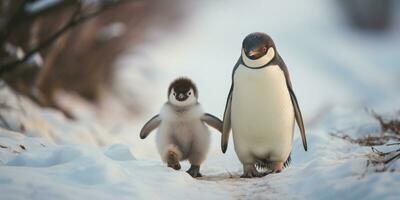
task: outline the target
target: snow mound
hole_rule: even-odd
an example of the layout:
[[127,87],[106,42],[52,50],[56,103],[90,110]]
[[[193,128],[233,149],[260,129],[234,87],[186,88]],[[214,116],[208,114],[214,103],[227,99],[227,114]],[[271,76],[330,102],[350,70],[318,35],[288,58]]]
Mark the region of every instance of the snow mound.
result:
[[115,144],[111,146],[103,153],[111,159],[119,161],[134,160],[135,160],[135,157],[133,156],[129,146],[128,146],[124,144]]
[[[37,137],[48,140],[57,144],[79,144],[83,143],[95,146],[101,146],[114,143],[116,139],[110,135],[108,131],[97,123],[82,120],[76,121],[67,119],[65,116],[58,111],[50,109],[44,109],[39,107],[28,99],[13,92],[6,86],[2,86],[0,90],[0,97],[6,108],[0,110],[0,114],[4,120],[1,124],[8,129],[32,137]],[[87,105],[78,101],[74,101],[75,110],[88,110],[88,108],[84,109]]]
[[14,166],[37,167],[48,167],[58,165],[69,162],[81,156],[82,152],[75,148],[71,147],[55,147],[56,149],[50,152],[48,148],[44,148],[39,151],[28,151],[24,153],[20,154],[13,159],[9,161],[6,165],[10,166]]
[[228,193],[220,188],[217,184],[203,183],[196,180],[183,171],[175,171],[166,167],[161,161],[140,161],[134,160],[126,145],[113,145],[104,152],[99,149],[90,147],[86,145],[58,145],[51,147],[22,153],[1,167],[0,178],[0,199],[81,199],[85,198],[108,199],[184,199],[188,198],[195,199],[201,199],[204,191],[210,191],[209,199],[226,199]]

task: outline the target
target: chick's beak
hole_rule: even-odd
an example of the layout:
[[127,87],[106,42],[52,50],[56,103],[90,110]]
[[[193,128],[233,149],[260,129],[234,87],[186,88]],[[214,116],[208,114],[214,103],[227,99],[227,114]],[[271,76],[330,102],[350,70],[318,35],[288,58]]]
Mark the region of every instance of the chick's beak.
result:
[[180,101],[184,101],[189,97],[187,95],[180,93],[182,94],[178,94],[176,97],[176,100]]

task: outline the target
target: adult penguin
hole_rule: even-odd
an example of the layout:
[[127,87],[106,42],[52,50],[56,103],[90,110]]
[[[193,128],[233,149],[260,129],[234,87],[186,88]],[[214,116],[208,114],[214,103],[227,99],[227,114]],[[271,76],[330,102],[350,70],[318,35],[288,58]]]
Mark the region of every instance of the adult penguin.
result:
[[248,35],[243,41],[241,55],[233,70],[232,77],[232,85],[227,100],[223,122],[223,133],[221,141],[221,148],[225,154],[228,144],[229,134],[231,127],[233,132],[234,146],[236,153],[243,166],[243,178],[259,177],[264,176],[269,173],[262,173],[258,171],[256,167],[267,168],[276,173],[281,172],[283,168],[289,164],[293,138],[294,126],[295,119],[299,127],[304,148],[307,152],[307,144],[302,116],[296,97],[291,84],[288,71],[284,62],[278,53],[273,40],[265,33],[256,32]]

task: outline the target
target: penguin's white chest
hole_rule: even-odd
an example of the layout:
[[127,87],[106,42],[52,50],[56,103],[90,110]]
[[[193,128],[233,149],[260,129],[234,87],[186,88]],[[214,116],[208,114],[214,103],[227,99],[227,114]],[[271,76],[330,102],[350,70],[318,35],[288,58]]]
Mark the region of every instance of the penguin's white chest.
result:
[[293,136],[294,116],[294,112],[293,107],[283,71],[276,65],[269,66],[259,69],[251,69],[241,65],[236,70],[234,76],[234,87],[232,95],[232,105],[231,109],[232,113],[231,118],[235,148],[238,154],[250,154],[259,157],[263,157],[267,156],[272,160],[281,160],[285,161],[291,150]]

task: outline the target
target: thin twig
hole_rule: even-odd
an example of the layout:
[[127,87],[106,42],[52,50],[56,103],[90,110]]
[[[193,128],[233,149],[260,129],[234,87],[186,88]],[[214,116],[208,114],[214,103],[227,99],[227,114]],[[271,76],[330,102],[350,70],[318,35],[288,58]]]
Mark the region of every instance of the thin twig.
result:
[[0,113],[0,121],[4,126],[4,128],[9,129],[11,129],[10,125],[8,123],[2,115]]
[[379,136],[367,135],[366,137],[354,139],[349,136],[350,135],[344,134],[330,133],[331,136],[337,137],[356,144],[363,146],[371,146],[382,145],[391,140],[400,141],[400,136],[396,135],[385,135]]
[[387,160],[386,159],[384,163],[387,164],[394,160],[398,158],[400,158],[400,153],[398,153],[398,154]]
[[21,2],[17,9],[17,11],[11,17],[3,28],[4,28],[3,31],[0,32],[0,45],[2,45],[6,40],[8,38],[12,31],[13,27],[16,27],[17,22],[26,15],[24,11],[25,7],[28,2],[27,0],[23,0],[25,1]]
[[0,33],[0,45],[4,44],[4,43],[8,38],[14,30],[14,29],[18,27],[23,23],[36,20],[39,17],[48,14],[48,13],[64,7],[78,2],[78,0],[66,0],[60,1],[49,6],[43,9],[39,12],[29,13],[26,12],[26,7],[30,1],[28,0],[23,0],[19,6],[16,12],[11,16],[10,21],[9,19],[4,27],[2,27],[3,31],[1,32]]
[[0,76],[5,73],[12,70],[14,67],[27,61],[31,56],[40,51],[46,48],[50,45],[62,35],[72,28],[86,21],[91,18],[96,16],[108,9],[113,7],[123,2],[127,2],[130,0],[121,0],[117,2],[104,4],[102,7],[97,10],[85,15],[79,16],[80,12],[76,13],[74,13],[69,22],[64,25],[61,29],[56,32],[46,40],[45,41],[34,48],[27,53],[25,55],[22,59],[15,61],[10,62],[0,66]]
[[1,112],[2,111],[8,111],[12,108],[9,105],[4,102],[0,102],[0,121],[4,126],[4,128],[10,129],[10,126],[7,121],[3,116]]
[[393,119],[389,121],[385,122],[385,121],[382,116],[379,115],[372,110],[369,112],[371,112],[375,119],[377,119],[380,124],[382,132],[382,133],[387,132],[395,134],[400,135],[400,121],[395,119]]
[[397,143],[386,144],[386,146],[400,145],[400,142],[395,142]]

